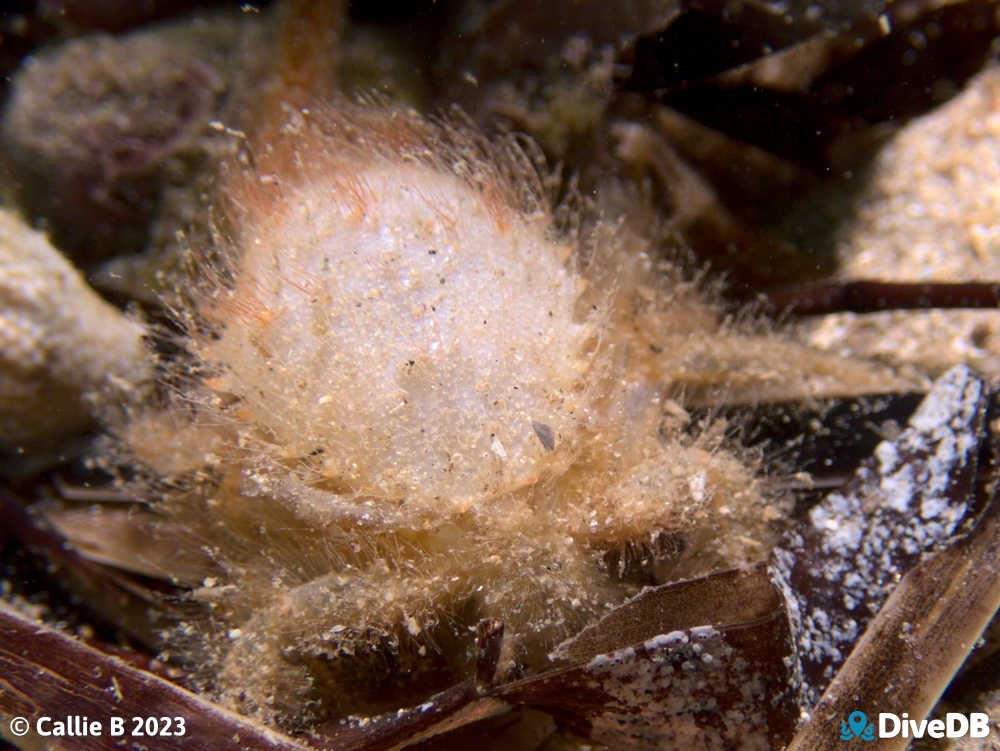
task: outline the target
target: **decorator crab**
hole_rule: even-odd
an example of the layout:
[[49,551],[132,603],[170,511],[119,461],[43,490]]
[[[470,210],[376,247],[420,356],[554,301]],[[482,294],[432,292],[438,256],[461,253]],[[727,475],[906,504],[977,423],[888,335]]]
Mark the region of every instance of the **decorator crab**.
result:
[[[658,252],[662,236],[641,226],[646,207],[617,216],[554,181],[533,141],[509,135],[487,137],[458,113],[432,120],[405,106],[327,96],[311,55],[287,53],[260,98],[257,122],[215,125],[235,138],[234,154],[217,170],[210,243],[190,249],[190,278],[171,300],[171,333],[162,335],[156,383],[134,384],[132,402],[104,418],[109,435],[90,463],[115,477],[103,492],[129,496],[128,510],[46,501],[29,513],[5,490],[4,509],[20,539],[71,571],[83,599],[182,672],[187,691],[154,674],[154,663],[136,667],[6,608],[0,612],[1,708],[6,715],[130,714],[184,718],[184,737],[162,733],[151,747],[386,749],[406,747],[570,748],[596,742],[617,749],[833,748],[842,722],[857,710],[927,714],[995,612],[1000,596],[1000,508],[995,499],[995,387],[962,365],[937,378],[915,410],[885,397],[901,427],[883,438],[844,485],[805,506],[789,487],[809,490],[793,456],[775,464],[767,449],[753,448],[749,417],[727,417],[726,405],[904,391],[915,382],[882,365],[823,353],[722,313],[719,301]],[[312,12],[291,3],[283,40]],[[962,607],[935,608],[940,593]]]

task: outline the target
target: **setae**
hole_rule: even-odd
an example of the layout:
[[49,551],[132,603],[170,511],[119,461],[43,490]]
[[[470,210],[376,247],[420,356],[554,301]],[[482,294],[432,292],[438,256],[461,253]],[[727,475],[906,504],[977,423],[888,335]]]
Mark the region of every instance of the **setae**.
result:
[[[300,112],[254,157],[255,169],[234,166],[223,176],[225,242],[203,257],[203,281],[181,310],[192,360],[174,375],[183,386],[167,404],[132,421],[121,433],[162,494],[156,510],[187,528],[178,557],[204,560],[204,581],[193,595],[205,609],[176,628],[172,643],[208,669],[214,689],[244,710],[296,725],[307,716],[336,718],[392,709],[458,680],[474,661],[474,626],[483,618],[501,618],[506,626],[499,676],[507,679],[542,667],[550,650],[647,584],[759,560],[769,549],[774,511],[745,465],[721,447],[718,431],[683,432],[684,410],[662,395],[665,369],[685,367],[685,346],[666,352],[654,336],[713,318],[709,308],[681,284],[660,295],[648,286],[654,270],[641,239],[599,222],[589,234],[558,233],[532,160],[512,140],[491,144],[462,126],[430,122],[405,111],[345,104],[326,113]],[[697,333],[687,330],[675,338],[689,348]]]

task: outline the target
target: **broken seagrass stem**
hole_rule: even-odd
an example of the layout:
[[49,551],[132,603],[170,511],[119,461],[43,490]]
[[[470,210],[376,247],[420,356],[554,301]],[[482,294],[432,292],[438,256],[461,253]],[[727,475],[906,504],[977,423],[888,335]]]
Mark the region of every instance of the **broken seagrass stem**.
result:
[[788,314],[796,316],[822,315],[841,312],[868,313],[892,310],[963,309],[992,309],[1000,305],[1000,283],[990,282],[932,283],[910,283],[869,280],[842,280],[785,287],[768,290],[757,298],[762,313],[772,316]]

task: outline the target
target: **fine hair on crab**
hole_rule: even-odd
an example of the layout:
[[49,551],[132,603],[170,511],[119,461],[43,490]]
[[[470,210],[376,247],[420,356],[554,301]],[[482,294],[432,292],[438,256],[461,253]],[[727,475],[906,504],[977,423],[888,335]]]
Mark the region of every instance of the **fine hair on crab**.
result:
[[[710,335],[714,313],[690,286],[671,283],[651,257],[648,243],[621,224],[590,220],[587,231],[558,231],[538,164],[513,137],[490,140],[453,121],[436,122],[383,104],[342,103],[329,109],[291,111],[278,134],[252,149],[252,164],[231,163],[220,179],[220,242],[198,255],[201,279],[180,309],[190,361],[175,367],[176,394],[119,429],[124,443],[150,479],[144,493],[163,517],[185,524],[178,557],[205,563],[188,582],[204,610],[172,630],[169,650],[203,666],[206,685],[240,709],[289,724],[377,712],[411,702],[466,675],[474,658],[474,627],[481,619],[499,618],[506,626],[498,676],[508,679],[543,667],[549,650],[647,585],[762,559],[774,539],[768,521],[777,515],[744,462],[725,448],[718,430],[682,431],[685,411],[662,391],[700,336]],[[663,333],[673,334],[677,352],[662,350]]]

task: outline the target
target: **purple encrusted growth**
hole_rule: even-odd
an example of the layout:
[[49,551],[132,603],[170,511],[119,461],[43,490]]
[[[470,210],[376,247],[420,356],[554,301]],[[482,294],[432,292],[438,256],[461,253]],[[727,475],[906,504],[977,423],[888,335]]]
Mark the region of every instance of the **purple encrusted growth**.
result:
[[884,441],[841,490],[830,494],[811,511],[807,523],[787,535],[772,557],[771,575],[785,599],[797,652],[796,678],[800,678],[800,706],[806,710],[814,704],[901,577],[925,555],[941,548],[969,522],[987,399],[985,385],[967,368],[960,365],[939,378],[896,441]]

